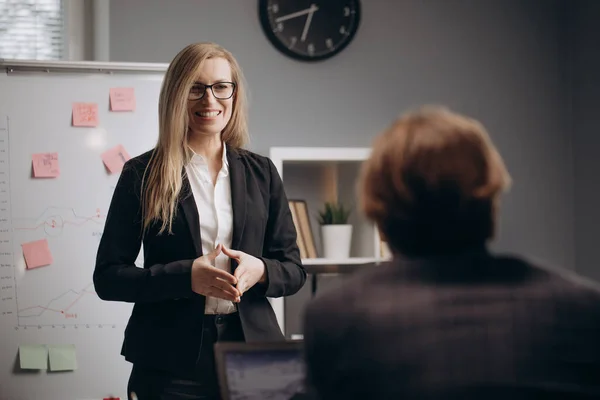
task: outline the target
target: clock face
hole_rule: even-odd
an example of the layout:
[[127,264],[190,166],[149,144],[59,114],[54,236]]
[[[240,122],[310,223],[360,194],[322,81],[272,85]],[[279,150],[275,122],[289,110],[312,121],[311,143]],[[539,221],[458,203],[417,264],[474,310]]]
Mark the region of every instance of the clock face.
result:
[[338,53],[348,45],[355,35],[359,25],[360,17],[360,5],[359,0],[259,0],[259,13],[262,27],[266,35],[275,47],[287,55],[296,59],[306,61],[314,61],[326,59]]

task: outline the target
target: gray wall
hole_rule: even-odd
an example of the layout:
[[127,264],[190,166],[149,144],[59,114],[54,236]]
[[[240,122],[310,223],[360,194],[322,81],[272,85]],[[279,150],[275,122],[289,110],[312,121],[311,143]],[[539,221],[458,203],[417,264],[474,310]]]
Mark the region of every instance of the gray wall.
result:
[[571,124],[574,135],[575,151],[575,215],[576,263],[578,271],[600,281],[600,269],[598,265],[598,238],[600,231],[600,161],[598,150],[600,146],[600,35],[600,2],[593,0],[579,0],[570,3],[568,26],[568,33],[572,45],[568,59],[572,83],[570,96],[572,100],[571,115]]
[[424,103],[441,103],[480,119],[488,128],[505,159],[515,182],[505,199],[497,247],[535,257],[568,268],[574,268],[574,198],[573,144],[568,131],[567,105],[568,82],[562,60],[565,50],[558,1],[478,0],[364,0],[362,24],[355,40],[344,52],[329,61],[312,65],[296,62],[278,53],[266,40],[258,22],[256,4],[254,0],[127,0],[110,2],[110,61],[168,62],[183,46],[196,41],[216,41],[233,52],[243,68],[250,87],[252,149],[267,155],[270,146],[368,146],[375,135],[403,110]]

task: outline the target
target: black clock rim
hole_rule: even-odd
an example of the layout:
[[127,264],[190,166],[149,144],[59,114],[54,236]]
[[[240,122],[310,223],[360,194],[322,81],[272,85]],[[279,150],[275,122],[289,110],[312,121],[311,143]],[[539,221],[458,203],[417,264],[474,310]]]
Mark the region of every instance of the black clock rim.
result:
[[268,4],[270,0],[259,0],[258,3],[259,18],[261,23],[261,27],[264,33],[269,40],[279,51],[292,58],[297,60],[311,62],[320,61],[331,58],[346,48],[353,40],[360,26],[361,16],[361,7],[360,0],[352,0],[356,3],[355,14],[355,27],[349,32],[348,36],[344,42],[334,50],[325,54],[313,57],[297,53],[291,50],[281,42],[272,30],[267,11]]

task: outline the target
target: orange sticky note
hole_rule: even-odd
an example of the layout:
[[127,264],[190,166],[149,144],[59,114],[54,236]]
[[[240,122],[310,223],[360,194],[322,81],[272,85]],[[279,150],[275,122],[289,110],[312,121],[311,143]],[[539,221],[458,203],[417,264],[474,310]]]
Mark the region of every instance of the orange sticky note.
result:
[[101,156],[104,164],[110,173],[117,173],[121,171],[125,162],[129,160],[130,156],[122,145],[118,145],[104,152]]
[[134,111],[136,106],[135,94],[134,93],[134,88],[110,88],[110,107],[111,111]]
[[37,178],[51,178],[58,177],[60,173],[58,159],[58,153],[38,153],[32,155],[33,175]]
[[44,239],[21,244],[26,264],[27,269],[31,269],[52,264],[53,260],[48,244],[47,239]]
[[96,103],[74,103],[72,107],[73,126],[96,127],[98,124],[98,107]]

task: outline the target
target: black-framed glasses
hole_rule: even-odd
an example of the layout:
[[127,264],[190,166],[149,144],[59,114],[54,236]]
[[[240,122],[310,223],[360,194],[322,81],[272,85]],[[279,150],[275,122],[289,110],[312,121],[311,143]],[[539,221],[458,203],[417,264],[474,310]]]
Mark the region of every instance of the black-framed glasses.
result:
[[204,97],[207,89],[211,90],[214,98],[223,100],[228,99],[232,97],[235,91],[236,85],[234,82],[218,82],[211,85],[206,85],[198,83],[195,83],[191,89],[188,96],[188,100],[198,100]]

